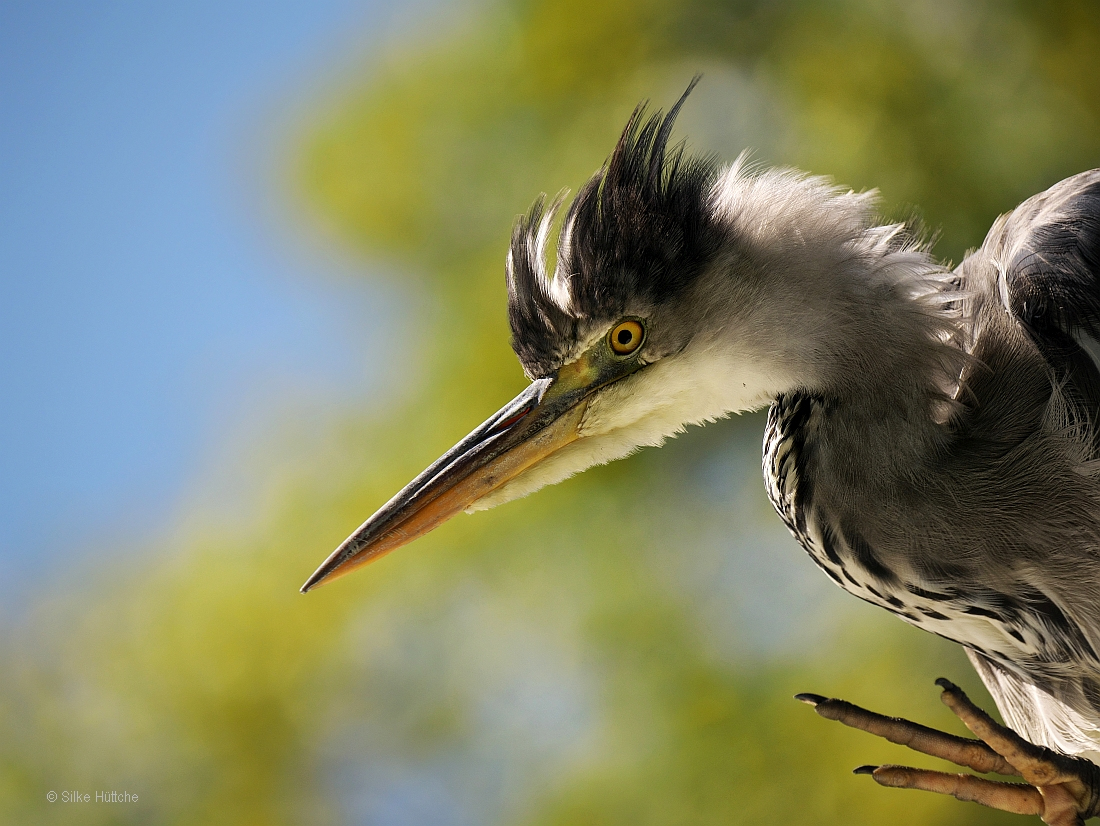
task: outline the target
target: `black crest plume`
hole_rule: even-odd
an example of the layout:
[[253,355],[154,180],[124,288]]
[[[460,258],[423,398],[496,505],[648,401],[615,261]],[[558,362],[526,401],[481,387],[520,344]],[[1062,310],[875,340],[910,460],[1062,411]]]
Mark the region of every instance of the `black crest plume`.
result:
[[585,321],[614,321],[630,306],[661,303],[673,297],[693,281],[713,248],[715,234],[707,208],[708,196],[717,174],[713,158],[685,158],[682,144],[669,150],[668,145],[679,109],[701,77],[696,76],[671,110],[646,117],[646,103],[635,108],[609,160],[579,191],[566,216],[558,245],[556,270],[552,279],[546,270],[545,247],[553,218],[563,199],[560,195],[547,210],[545,195],[514,226],[507,268],[509,316],[513,348],[529,375],[545,375],[556,370],[571,350]]

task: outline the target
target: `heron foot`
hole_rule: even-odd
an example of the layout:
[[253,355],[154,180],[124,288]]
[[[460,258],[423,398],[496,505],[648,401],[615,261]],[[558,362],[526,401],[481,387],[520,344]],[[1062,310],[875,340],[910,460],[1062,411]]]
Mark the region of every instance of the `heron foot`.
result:
[[1083,826],[1085,820],[1100,814],[1100,766],[1082,758],[1065,755],[1027,741],[1011,729],[999,724],[972,702],[960,688],[942,677],[935,682],[943,691],[941,699],[978,739],[970,739],[942,732],[904,719],[881,715],[842,700],[801,693],[795,698],[812,706],[819,715],[978,772],[1021,777],[1025,783],[1011,783],[989,780],[969,774],[953,774],[898,765],[860,766],[855,774],[870,774],[879,785],[932,791],[1011,813],[1040,816],[1048,826]]

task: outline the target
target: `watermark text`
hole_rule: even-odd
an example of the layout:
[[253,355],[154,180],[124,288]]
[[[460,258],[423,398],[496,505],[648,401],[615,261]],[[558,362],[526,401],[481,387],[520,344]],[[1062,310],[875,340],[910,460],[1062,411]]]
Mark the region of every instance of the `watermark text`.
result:
[[77,790],[64,790],[59,793],[51,789],[46,795],[47,801],[51,803],[57,802],[68,803],[136,803],[139,799],[138,794],[124,790],[100,790],[89,792]]

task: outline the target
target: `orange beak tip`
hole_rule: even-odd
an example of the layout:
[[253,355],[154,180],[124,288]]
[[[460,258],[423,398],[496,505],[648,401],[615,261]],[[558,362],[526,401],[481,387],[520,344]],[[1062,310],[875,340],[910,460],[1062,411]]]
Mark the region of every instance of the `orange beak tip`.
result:
[[[307,593],[323,583],[339,578],[433,530],[460,512],[473,512],[470,506],[578,437],[579,424],[586,407],[585,403],[571,402],[549,422],[532,431],[510,430],[516,423],[533,420],[528,418],[547,380],[539,380],[445,455],[368,520],[332,554],[307,580],[299,591]],[[510,432],[516,433],[513,443],[483,460],[476,451],[486,440]],[[505,431],[497,427],[503,416]]]

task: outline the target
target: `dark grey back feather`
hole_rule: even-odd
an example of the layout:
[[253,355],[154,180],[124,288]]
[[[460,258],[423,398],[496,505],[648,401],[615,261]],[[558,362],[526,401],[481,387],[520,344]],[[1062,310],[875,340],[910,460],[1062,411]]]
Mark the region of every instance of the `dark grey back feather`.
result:
[[1075,175],[1027,201],[992,228],[988,242],[994,245],[994,255],[1000,254],[1009,306],[1031,336],[1064,387],[1064,392],[1080,420],[1087,421],[1100,438],[1100,376],[1095,357],[1086,350],[1088,344],[1100,341],[1100,170]]

